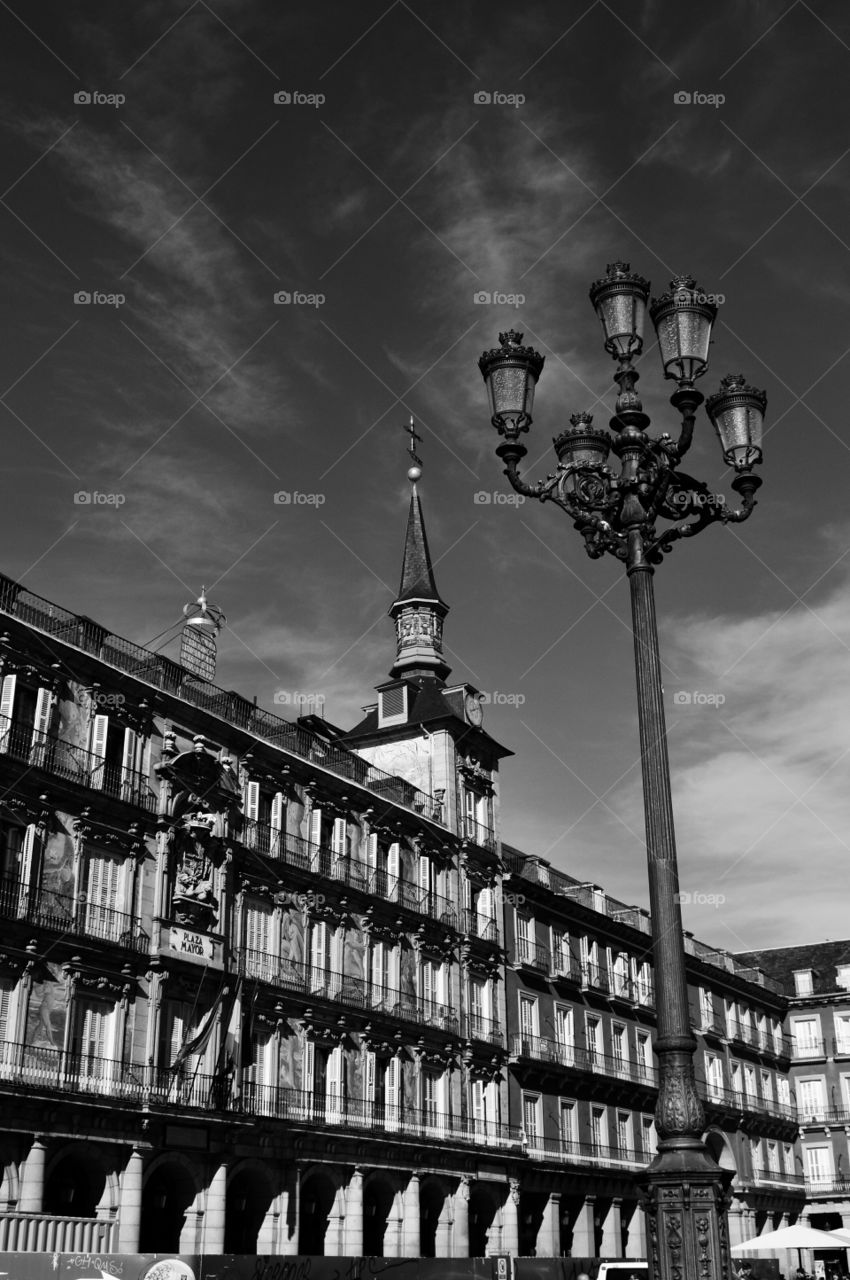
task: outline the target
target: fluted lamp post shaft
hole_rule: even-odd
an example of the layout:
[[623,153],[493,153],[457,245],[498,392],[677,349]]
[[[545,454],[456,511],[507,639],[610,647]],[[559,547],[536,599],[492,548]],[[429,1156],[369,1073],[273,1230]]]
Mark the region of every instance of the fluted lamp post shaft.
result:
[[[572,414],[569,427],[555,439],[558,467],[543,480],[528,484],[518,472],[527,450],[519,438],[531,426],[534,391],[545,361],[513,331],[499,335],[501,347],[484,353],[478,363],[489,391],[492,422],[503,439],[497,450],[513,487],[525,496],[553,502],[570,516],[592,559],[610,553],[623,562],[630,584],[656,994],[659,1094],[656,1110],[657,1154],[638,1182],[646,1218],[651,1280],[731,1280],[726,1210],[731,1173],[721,1170],[701,1138],[706,1124],[693,1070],[696,1042],[691,1030],[663,696],[653,584],[654,569],[677,542],[715,523],[739,523],[751,515],[760,481],[751,471],[760,458],[766,396],[737,375],[727,376],[705,406],[720,438],[724,460],[737,472],[731,486],[743,499],[737,510],[678,468],[693,439],[696,412],[704,398],[693,382],[706,371],[715,306],[689,276],[676,277],[649,309],[657,333],[665,375],[678,383],[670,401],[681,417],[678,438],[648,436],[650,421],[637,394],[633,359],[640,354],[650,285],[619,261],[591,289],[590,296],[602,325],[606,350],[616,359],[618,394],[610,434],[593,426],[590,413]],[[618,472],[607,465],[611,451],[621,462]]]

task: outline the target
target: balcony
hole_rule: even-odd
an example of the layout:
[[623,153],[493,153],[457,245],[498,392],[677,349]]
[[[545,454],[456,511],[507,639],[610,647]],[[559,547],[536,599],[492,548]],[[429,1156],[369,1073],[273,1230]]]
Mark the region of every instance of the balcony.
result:
[[765,1183],[775,1186],[782,1186],[803,1189],[805,1184],[804,1174],[798,1173],[790,1173],[777,1170],[763,1170],[754,1170],[754,1179],[757,1184]]
[[389,903],[430,918],[452,929],[458,928],[458,911],[453,901],[381,870],[377,870],[323,845],[317,845],[252,819],[244,819],[240,830],[231,832],[231,837],[245,848],[323,879],[343,884]]
[[578,985],[581,980],[581,971],[579,963],[573,955],[562,950],[552,953],[549,976],[552,981],[566,981]]
[[467,1037],[472,1040],[476,1040],[504,1047],[505,1039],[505,1033],[500,1023],[492,1019],[485,1018],[475,1012],[467,1014],[465,1021],[465,1028]]
[[593,1049],[560,1042],[545,1037],[514,1034],[511,1038],[511,1057],[515,1060],[529,1060],[591,1074],[600,1074],[642,1085],[649,1088],[657,1088],[658,1074],[654,1066],[625,1059],[616,1055],[609,1055]]
[[578,1164],[613,1169],[620,1168],[631,1171],[644,1168],[652,1157],[631,1149],[603,1145],[591,1142],[560,1138],[545,1138],[535,1134],[527,1134],[526,1139],[528,1155],[533,1159],[557,1160],[566,1164]]
[[495,831],[490,827],[463,816],[460,828],[462,838],[481,848],[494,852],[497,847]]
[[95,791],[152,813],[157,811],[157,797],[146,776],[122,766],[109,764],[101,758],[50,733],[36,733],[31,726],[18,723],[3,715],[0,719],[0,761],[4,758],[45,772],[64,781]]
[[96,942],[110,943],[140,954],[146,954],[150,949],[150,936],[131,915],[100,906],[93,902],[80,902],[69,896],[45,889],[30,889],[15,880],[0,880],[0,917],[17,920],[48,930],[84,937]]
[[462,918],[463,931],[467,936],[498,944],[500,940],[498,922],[494,919],[489,918],[471,909],[463,909]]
[[635,1002],[635,994],[634,985],[629,975],[612,968],[609,975],[610,994],[611,998],[631,1003]]
[[240,974],[301,995],[311,1000],[322,1000],[364,1010],[372,1014],[382,1014],[389,1018],[457,1033],[459,1029],[459,1018],[446,1005],[433,1001],[427,1001],[398,989],[353,976],[295,961],[274,957],[264,952],[242,949],[238,954],[238,968]]
[[186,702],[274,746],[312,762],[422,816],[445,825],[440,804],[433,797],[399,777],[376,767],[343,746],[332,744],[318,734],[260,708],[235,692],[224,690],[191,673],[175,661],[114,634],[85,616],[77,615],[33,593],[7,577],[0,575],[0,612],[95,657],[138,680]]
[[850,1178],[832,1174],[814,1175],[804,1174],[804,1187],[808,1196],[835,1195],[847,1196],[850,1192]]
[[601,965],[589,962],[582,962],[581,977],[582,987],[598,991],[607,994],[609,990],[609,983],[608,976]]
[[704,1102],[734,1112],[762,1115],[796,1124],[797,1114],[793,1104],[762,1097],[758,1095],[728,1088],[698,1078],[696,1081],[697,1091]]
[[819,1124],[850,1124],[850,1109],[846,1108],[833,1109],[819,1108],[815,1111],[806,1113],[798,1103],[796,1114],[800,1125]]
[[107,1219],[63,1217],[50,1214],[38,1214],[7,1210],[0,1212],[0,1252],[84,1253],[100,1255],[110,1253],[113,1249],[114,1221]]
[[550,971],[551,964],[551,956],[548,948],[523,938],[517,938],[514,951],[513,962],[516,967],[525,967],[546,974]]
[[817,1039],[797,1041],[795,1037],[792,1041],[792,1056],[795,1061],[813,1060],[826,1057],[826,1041],[822,1039]]

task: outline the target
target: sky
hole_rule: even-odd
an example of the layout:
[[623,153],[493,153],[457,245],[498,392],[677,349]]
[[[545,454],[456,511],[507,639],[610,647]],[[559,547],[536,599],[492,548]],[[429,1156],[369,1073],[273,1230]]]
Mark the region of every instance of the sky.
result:
[[[655,574],[685,927],[720,948],[751,949],[846,936],[850,655],[847,381],[850,368],[847,82],[850,71],[850,10],[839,0],[722,0],[698,10],[666,0],[444,5],[432,0],[155,1],[126,5],[3,2],[2,294],[0,572],[142,644],[165,632],[204,585],[225,614],[216,681],[287,715],[305,698],[341,727],[354,725],[395,658],[388,610],[398,585],[409,492],[404,425],[412,414],[422,439],[422,498],[439,590],[451,607],[444,633],[453,676],[489,694],[484,726],[515,755],[502,764],[503,838],[631,904],[648,901],[628,585],[617,560],[589,561],[568,517],[550,504],[516,503],[497,459],[477,357],[511,327],[546,356],[525,463],[533,480],[554,468],[551,440],[580,409],[604,426],[614,407],[613,368],[586,292],[608,263],[625,259],[661,293],[683,271],[721,301],[704,392],[737,371],[768,393],[763,485],[753,519],[679,543]],[[639,387],[656,432],[678,428],[650,327]],[[686,470],[733,498],[713,429],[702,409]]]

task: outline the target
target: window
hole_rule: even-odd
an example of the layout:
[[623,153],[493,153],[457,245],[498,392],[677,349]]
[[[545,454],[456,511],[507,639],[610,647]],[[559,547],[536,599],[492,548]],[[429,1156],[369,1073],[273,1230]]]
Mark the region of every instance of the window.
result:
[[565,1006],[555,1006],[555,1021],[556,1039],[558,1047],[558,1060],[570,1064],[574,1062],[574,1014],[572,1008]]
[[[142,793],[147,796],[147,777],[140,777],[140,755],[143,751],[142,742],[135,730],[122,724],[115,716],[95,715],[92,722],[90,752],[92,757],[90,783],[92,787],[131,802],[138,802]],[[149,766],[144,760],[141,765],[141,771],[144,775]]]
[[731,1064],[731,1083],[732,1091],[740,1102],[742,1092],[742,1076],[741,1063],[734,1061]]
[[850,990],[850,965],[838,965],[836,968],[836,985],[840,988]]
[[800,996],[813,994],[813,973],[811,969],[794,971],[795,994]]
[[612,1023],[612,1042],[615,1067],[618,1072],[627,1073],[629,1068],[628,1033],[626,1026],[618,1023]]
[[592,1106],[590,1120],[592,1150],[594,1154],[602,1154],[603,1149],[607,1146],[607,1129],[605,1108]]
[[407,719],[407,684],[402,684],[379,691],[379,728],[405,723]]
[[820,1056],[822,1052],[822,1044],[819,1019],[815,1017],[809,1018],[796,1018],[792,1021],[791,1028],[794,1039],[795,1057],[800,1058],[808,1058]]
[[761,1096],[765,1102],[770,1102],[774,1100],[774,1091],[770,1072],[762,1070],[760,1074]]
[[517,957],[520,962],[527,962],[533,959],[532,945],[533,931],[533,925],[530,917],[516,913],[516,933]]
[[519,1011],[520,1033],[524,1043],[524,1052],[533,1052],[532,1043],[538,1035],[538,1014],[537,999],[521,994],[519,998]]
[[630,967],[628,954],[623,951],[609,957],[609,966],[611,974],[612,988],[612,994],[625,998],[629,998],[631,994],[629,975]]
[[420,998],[427,1019],[435,1021],[437,1025],[443,1026],[449,1017],[447,985],[447,971],[445,963],[423,957],[420,968]]
[[159,1059],[161,1066],[176,1068],[170,1075],[169,1101],[201,1106],[206,1106],[205,1068],[210,1065],[208,1061],[211,1051],[212,1032],[217,1012],[216,1005],[202,1011],[191,1001],[166,1000],[160,1026]]
[[780,1161],[778,1144],[774,1141],[768,1141],[767,1146],[767,1153],[768,1159],[767,1166],[769,1171],[777,1174],[780,1170]]
[[638,1003],[642,1005],[651,1005],[653,1001],[652,973],[649,960],[639,963],[634,961],[634,975],[635,997]]
[[497,1081],[472,1080],[470,1087],[471,1097],[471,1111],[475,1133],[489,1140],[498,1139],[499,1102]]
[[791,1101],[790,1094],[790,1082],[787,1076],[779,1075],[776,1080],[778,1101],[785,1106],[790,1106]]
[[257,781],[247,781],[243,793],[243,806],[246,820],[243,828],[242,837],[246,846],[273,857],[280,856],[280,844],[286,825],[286,799],[282,792],[264,787]]
[[484,1031],[485,1013],[486,987],[484,979],[471,976],[469,982],[470,1030],[474,1033],[480,1034]]
[[726,1034],[731,1037],[737,1032],[737,1007],[735,1001],[727,1000],[725,1006]]
[[325,1077],[325,1118],[332,1122],[338,1122],[342,1117],[345,1111],[347,1092],[347,1059],[342,1046],[337,1044],[328,1056]]
[[755,1138],[750,1140],[750,1150],[752,1170],[754,1174],[758,1174],[762,1169],[761,1139]]
[[0,753],[8,753],[21,760],[27,760],[36,765],[40,764],[48,745],[46,736],[49,732],[56,699],[54,694],[46,688],[35,688],[22,684],[18,676],[13,674],[5,676],[0,687]]
[[272,1072],[272,1031],[265,1029],[253,1032],[247,1051],[248,1058],[244,1065],[243,1086],[248,1092],[260,1114],[273,1114],[273,1097],[268,1096],[269,1086],[273,1085]]
[[71,1071],[81,1080],[98,1081],[106,1085],[118,1065],[111,1061],[113,1047],[114,1007],[99,1001],[80,1001],[75,1011],[71,1044]]
[[803,1120],[809,1120],[822,1116],[826,1108],[826,1089],[824,1077],[798,1078],[796,1085],[798,1119]]
[[116,942],[127,929],[129,922],[121,911],[123,899],[124,862],[119,858],[92,854],[88,860],[86,875],[85,920],[86,931],[94,938]]
[[526,1139],[531,1147],[535,1146],[540,1136],[540,1128],[539,1117],[541,1100],[539,1095],[524,1093],[522,1098],[523,1106],[523,1122]]
[[714,1015],[713,996],[711,991],[706,988],[701,988],[700,995],[701,1025],[703,1030],[708,1030],[712,1028],[714,1024]]
[[805,1147],[803,1151],[806,1182],[813,1184],[823,1184],[832,1181],[833,1174],[832,1165],[832,1151],[829,1145]]
[[744,1089],[747,1096],[746,1101],[758,1099],[756,1079],[755,1068],[748,1064],[744,1064]]
[[586,1033],[588,1057],[592,1065],[598,1061],[602,1053],[602,1034],[601,1021],[598,1017],[587,1015],[586,1020]]
[[444,1074],[427,1068],[421,1075],[422,1101],[422,1108],[425,1124],[438,1136],[444,1136],[449,1126],[445,1096],[445,1090],[446,1078]]
[[400,1104],[401,1100],[400,1087],[400,1063],[398,1057],[380,1058],[370,1050],[366,1055],[364,1083],[365,1098],[377,1121],[383,1123],[385,1128],[397,1128],[400,1121]]
[[553,970],[556,975],[570,976],[572,969],[569,936],[568,932],[557,928],[552,927],[552,938]]
[[575,1151],[577,1146],[577,1106],[575,1101],[562,1099],[560,1103],[560,1138],[563,1149],[568,1153]]
[[638,1070],[643,1077],[651,1076],[653,1068],[652,1047],[649,1033],[641,1031],[636,1031],[636,1057]]
[[631,1120],[630,1113],[626,1112],[617,1112],[617,1142],[618,1154],[622,1157],[628,1157],[631,1153]]
[[600,974],[598,942],[594,939],[583,937],[581,941],[582,971],[582,979],[585,984],[598,985]]
[[850,1054],[850,1013],[840,1013],[836,1012],[834,1021],[835,1041],[835,1052],[838,1054]]
[[709,1095],[713,1100],[721,1100],[723,1096],[723,1068],[721,1059],[716,1054],[706,1054],[706,1078]]
[[9,1074],[9,1070],[14,1064],[13,1052],[11,1046],[16,1038],[16,985],[10,980],[1,980],[0,985],[0,1078],[4,1073]]
[[331,941],[327,923],[323,921],[310,923],[309,930],[310,979],[311,992],[322,992],[328,988],[330,980],[330,947]]
[[641,1148],[644,1158],[649,1159],[654,1155],[657,1143],[655,1127],[653,1118],[648,1116],[641,1116]]
[[23,827],[9,823],[0,828],[0,890],[6,910],[15,915],[26,913],[30,886],[37,877],[37,855],[38,845],[35,824]]
[[243,941],[243,949],[242,960],[246,975],[260,978],[266,981],[273,981],[277,975],[276,948],[273,944],[273,926],[274,920],[273,909],[270,904],[259,899],[246,898],[244,906]]

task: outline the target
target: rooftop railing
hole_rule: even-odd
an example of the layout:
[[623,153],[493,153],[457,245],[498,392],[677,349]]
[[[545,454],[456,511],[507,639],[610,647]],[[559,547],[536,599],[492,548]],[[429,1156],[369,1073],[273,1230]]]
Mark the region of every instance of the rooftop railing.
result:
[[115,635],[89,618],[67,611],[0,574],[0,611],[65,643],[83,651],[129,675],[186,702],[250,734],[361,785],[383,798],[445,825],[442,807],[432,796],[398,776],[382,770],[346,748],[327,741],[318,734],[263,709],[234,691],[226,691],[192,673],[170,658]]
[[31,725],[22,724],[6,716],[0,716],[0,760],[5,758],[30,767],[43,770],[65,781],[102,793],[153,813],[157,810],[157,797],[145,775],[120,765],[108,764],[104,759],[51,733],[36,732]]
[[105,907],[89,900],[83,901],[46,888],[33,889],[15,879],[0,879],[0,917],[22,921],[44,929],[87,937],[94,941],[111,943],[143,955],[150,950],[150,936],[141,926],[139,920],[129,914]]

